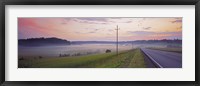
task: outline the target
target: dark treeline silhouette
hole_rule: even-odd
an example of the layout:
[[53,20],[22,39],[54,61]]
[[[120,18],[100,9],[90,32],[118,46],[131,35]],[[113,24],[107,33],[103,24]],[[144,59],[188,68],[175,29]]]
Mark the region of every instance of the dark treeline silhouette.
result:
[[56,45],[70,45],[71,44],[70,41],[65,40],[53,37],[51,38],[45,38],[41,37],[43,38],[34,38],[24,39],[20,39],[18,40],[18,44],[21,46],[41,46]]
[[[139,44],[143,43],[141,44],[150,43],[174,43],[181,44],[182,42],[182,40],[178,39],[163,39],[161,40],[142,40],[128,41],[120,41],[118,42],[119,44],[128,43],[134,43],[138,44],[139,42]],[[115,44],[116,42],[117,41],[72,41],[71,44]]]
[[182,40],[178,39],[164,39],[160,40],[138,40],[133,42],[135,43],[139,43],[140,45],[140,43],[144,44],[149,43],[147,44],[152,43],[169,43],[178,44],[182,44]]
[[71,44],[112,44],[116,43],[116,41],[72,41]]
[[[70,41],[66,40],[53,37],[51,38],[45,38],[41,37],[43,38],[34,38],[24,39],[20,39],[18,40],[19,44],[19,46],[44,46],[59,45],[68,45],[75,44],[73,45],[79,44],[77,45],[82,44],[116,44],[116,41]],[[164,39],[160,40],[144,40],[128,41],[119,41],[118,44],[130,43],[137,44],[147,44],[162,43],[167,43],[178,44],[182,44],[182,40],[180,39]]]

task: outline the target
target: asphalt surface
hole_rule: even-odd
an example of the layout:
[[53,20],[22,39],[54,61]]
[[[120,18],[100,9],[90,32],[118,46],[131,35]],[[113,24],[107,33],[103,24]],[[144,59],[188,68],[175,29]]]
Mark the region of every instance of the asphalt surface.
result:
[[151,61],[158,67],[165,68],[182,68],[182,54],[180,53],[169,52],[165,51],[157,50],[142,48],[141,50],[142,50],[144,54],[146,54]]

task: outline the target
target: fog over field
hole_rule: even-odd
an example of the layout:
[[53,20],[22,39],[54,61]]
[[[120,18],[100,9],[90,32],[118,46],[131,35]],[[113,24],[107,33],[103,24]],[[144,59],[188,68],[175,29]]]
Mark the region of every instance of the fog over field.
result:
[[[47,57],[59,57],[60,55],[75,56],[79,56],[95,54],[106,53],[106,50],[111,50],[111,52],[116,52],[116,43],[106,43],[102,44],[98,43],[91,44],[83,43],[85,44],[81,44],[63,45],[45,46],[39,46],[35,47],[27,46],[19,46],[19,57],[26,57],[24,58],[31,57],[40,57],[38,56]],[[171,44],[158,43],[148,44],[129,43],[119,43],[118,46],[118,50],[120,51],[129,50],[137,48],[147,48],[152,47],[159,48],[163,48],[168,47],[166,46]],[[175,46],[181,46],[181,44],[177,45]],[[80,55],[75,55],[78,54]],[[174,43],[173,45],[175,45]]]

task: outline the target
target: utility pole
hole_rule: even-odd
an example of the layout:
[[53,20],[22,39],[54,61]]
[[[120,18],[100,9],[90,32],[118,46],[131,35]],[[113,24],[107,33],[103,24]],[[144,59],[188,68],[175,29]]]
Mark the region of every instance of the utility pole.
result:
[[118,31],[119,29],[117,24],[117,29],[115,29],[116,31],[116,46],[117,58],[118,56]]
[[132,42],[132,50],[133,48],[133,40]]

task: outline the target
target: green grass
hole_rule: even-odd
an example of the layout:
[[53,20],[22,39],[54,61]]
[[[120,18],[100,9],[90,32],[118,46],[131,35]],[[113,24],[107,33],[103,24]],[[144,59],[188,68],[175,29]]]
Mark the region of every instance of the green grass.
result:
[[171,52],[182,53],[182,48],[148,48],[151,49],[159,50]]
[[130,64],[129,63],[128,67],[139,68],[145,68],[146,67],[144,59],[144,56],[140,49],[137,49],[134,53],[133,59],[131,59]]
[[19,60],[19,68],[120,68],[129,68],[127,67],[136,68],[141,68],[145,67],[144,60],[144,58],[140,50],[141,49],[135,49],[133,50],[132,50],[120,52],[118,56],[117,57],[116,53],[108,53],[92,55],[85,56],[73,57],[64,57],[60,58],[60,57],[55,58],[51,58],[33,59],[29,59]]

